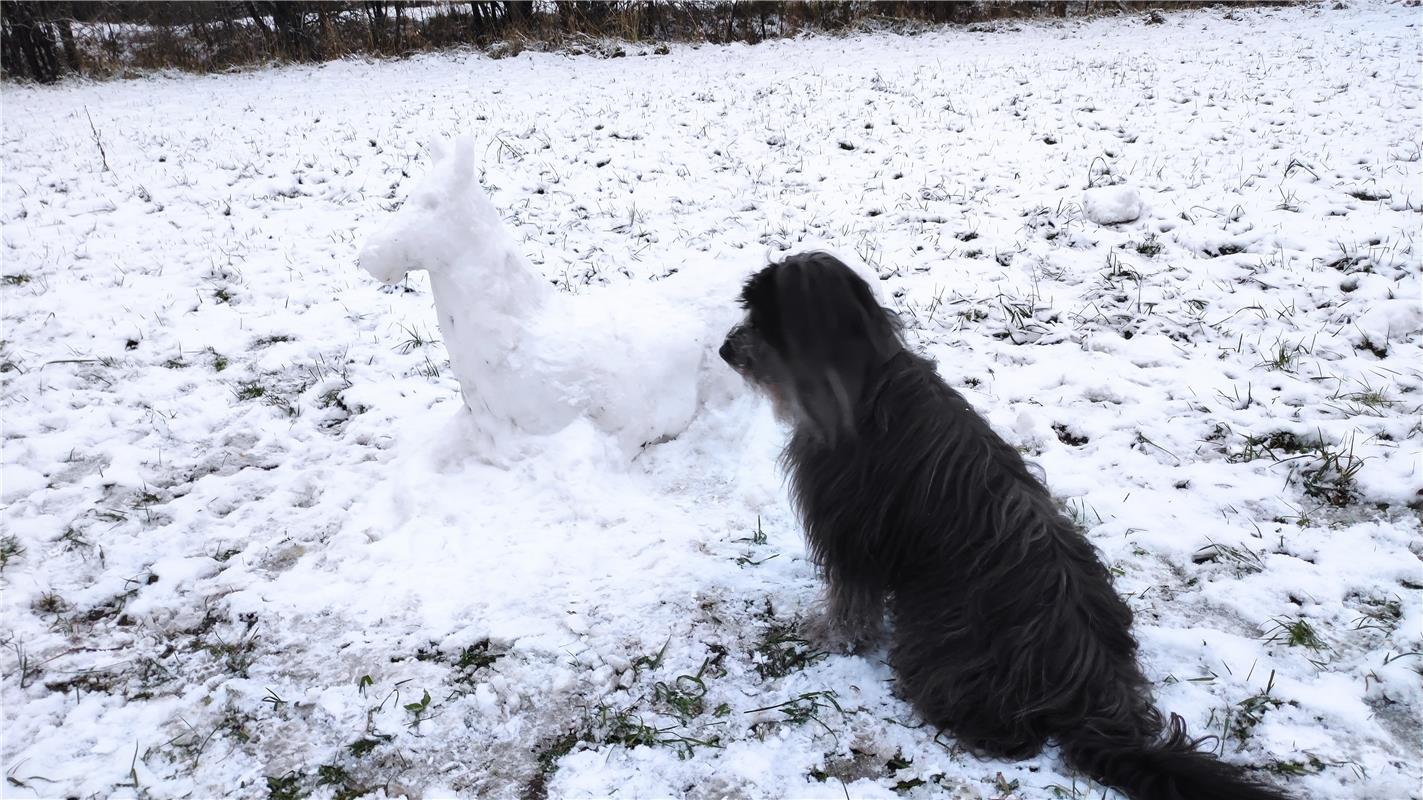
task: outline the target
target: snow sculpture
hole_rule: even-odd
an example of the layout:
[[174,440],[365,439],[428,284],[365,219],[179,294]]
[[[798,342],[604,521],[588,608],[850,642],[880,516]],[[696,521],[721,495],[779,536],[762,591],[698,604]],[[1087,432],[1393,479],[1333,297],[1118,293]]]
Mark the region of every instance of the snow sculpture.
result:
[[431,144],[432,165],[387,224],[370,236],[358,258],[361,267],[384,283],[398,283],[410,269],[428,271],[440,328],[465,403],[479,430],[499,450],[521,434],[545,435],[558,432],[582,416],[616,440],[624,455],[631,459],[646,445],[675,437],[691,423],[707,387],[717,382],[707,371],[722,369],[713,352],[719,341],[716,325],[730,326],[727,313],[734,315],[735,283],[714,289],[671,280],[598,289],[584,297],[559,293],[529,263],[476,178],[472,140],[466,137],[449,144]]

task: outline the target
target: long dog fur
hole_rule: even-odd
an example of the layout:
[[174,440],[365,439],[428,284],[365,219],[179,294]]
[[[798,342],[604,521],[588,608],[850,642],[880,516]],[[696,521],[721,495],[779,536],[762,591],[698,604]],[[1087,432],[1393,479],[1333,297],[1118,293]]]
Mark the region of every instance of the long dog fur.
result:
[[1282,800],[1286,796],[1197,748],[1179,716],[1162,719],[1138,662],[1131,615],[1092,546],[1063,514],[1020,456],[938,375],[932,363],[907,349],[896,317],[877,303],[866,282],[830,254],[809,252],[772,264],[747,280],[740,298],[748,318],[730,332],[719,353],[748,381],[764,390],[793,430],[783,456],[790,477],[791,495],[827,586],[826,626],[845,640],[864,642],[876,638],[887,609],[893,623],[890,656],[900,692],[922,716],[980,754],[1021,759],[1056,741],[1068,764],[1138,800]]

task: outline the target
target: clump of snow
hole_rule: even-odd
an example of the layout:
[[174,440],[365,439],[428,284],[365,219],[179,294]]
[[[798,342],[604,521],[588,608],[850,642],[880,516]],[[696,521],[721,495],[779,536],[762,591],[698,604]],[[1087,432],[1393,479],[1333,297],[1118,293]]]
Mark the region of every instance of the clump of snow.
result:
[[1354,341],[1381,349],[1386,348],[1390,342],[1398,341],[1407,342],[1423,331],[1423,304],[1417,296],[1373,300],[1353,323]]
[[426,174],[415,183],[402,207],[368,239],[358,259],[362,268],[384,283],[398,282],[411,270],[428,271],[440,330],[467,407],[490,457],[508,457],[529,440],[519,437],[555,433],[580,416],[587,416],[599,429],[615,437],[625,456],[635,455],[643,446],[675,437],[685,430],[705,398],[709,370],[727,373],[714,354],[729,320],[730,283],[713,292],[704,280],[691,291],[667,289],[668,283],[623,285],[605,290],[598,299],[560,294],[531,266],[476,178],[473,139],[464,135],[449,145],[436,142],[429,147],[432,161]]
[[1083,192],[1083,211],[1087,219],[1100,225],[1111,225],[1135,221],[1143,214],[1144,204],[1138,190],[1131,185],[1113,185],[1090,188]]

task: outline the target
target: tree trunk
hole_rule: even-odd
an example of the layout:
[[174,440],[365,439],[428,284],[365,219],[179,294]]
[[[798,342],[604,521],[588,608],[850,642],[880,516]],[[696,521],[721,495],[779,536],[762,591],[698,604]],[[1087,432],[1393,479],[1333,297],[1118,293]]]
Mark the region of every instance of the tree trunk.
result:
[[506,27],[527,28],[533,17],[533,0],[507,0],[503,3],[504,13],[503,21]]
[[261,4],[267,12],[271,14],[279,45],[283,55],[292,60],[313,60],[319,56],[313,33],[307,23],[307,10],[305,2],[278,2],[274,0],[268,0]]
[[395,51],[398,53],[403,50],[404,14],[403,9],[403,4],[397,2],[394,6],[395,16],[394,43]]
[[250,0],[244,4],[249,16],[262,34],[264,39],[270,42],[272,35],[270,28],[266,24],[264,17],[256,3]]
[[23,78],[29,78],[45,84],[58,80],[62,66],[57,56],[52,29],[46,25],[45,15],[48,10],[44,2],[7,2],[0,16],[0,51],[4,52],[3,65],[6,73]]
[[371,49],[376,52],[384,52],[386,47],[386,23],[388,7],[387,3],[382,0],[370,0],[362,5],[367,17],[371,45]]
[[73,34],[72,24],[74,15],[71,2],[55,3],[54,8],[57,15],[56,25],[62,47],[67,68],[70,72],[77,73],[81,72],[81,58]]

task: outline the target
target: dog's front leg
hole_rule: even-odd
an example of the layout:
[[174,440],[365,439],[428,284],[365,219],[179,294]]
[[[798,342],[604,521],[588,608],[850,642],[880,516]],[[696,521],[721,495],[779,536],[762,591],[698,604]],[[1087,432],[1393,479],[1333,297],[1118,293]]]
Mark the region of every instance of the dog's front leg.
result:
[[828,577],[823,596],[800,626],[801,633],[809,641],[829,652],[856,653],[873,649],[879,644],[883,634],[884,614],[884,593],[864,587],[854,586]]

